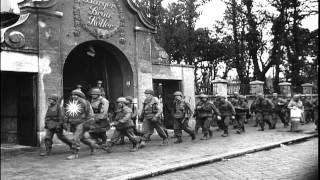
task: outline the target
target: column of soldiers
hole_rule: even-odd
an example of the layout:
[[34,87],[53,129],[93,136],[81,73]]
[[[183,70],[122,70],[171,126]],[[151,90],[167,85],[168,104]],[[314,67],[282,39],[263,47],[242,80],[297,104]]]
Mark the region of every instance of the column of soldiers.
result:
[[[91,96],[87,99],[80,86],[71,92],[71,96],[66,102],[61,98],[54,94],[48,97],[48,108],[45,119],[45,124],[46,134],[44,140],[46,150],[39,155],[45,156],[50,155],[52,147],[52,141],[54,134],[64,143],[70,147],[71,155],[66,158],[70,160],[78,158],[78,154],[81,142],[89,147],[92,156],[99,148],[111,154],[114,145],[121,139],[128,138],[132,144],[131,152],[135,152],[146,146],[155,129],[162,140],[161,146],[167,146],[169,137],[163,122],[162,111],[159,100],[154,95],[153,90],[148,89],[144,92],[146,97],[143,103],[142,110],[139,116],[137,109],[133,103],[133,98],[129,96],[118,98],[116,108],[114,113],[110,116],[109,109],[109,101],[105,98],[105,94],[100,81],[98,81],[97,86],[90,89],[88,95]],[[208,96],[204,94],[199,95],[200,100],[196,105],[194,114],[189,103],[185,101],[182,92],[176,91],[174,94],[173,107],[172,111],[174,132],[176,139],[175,144],[182,143],[182,130],[189,134],[193,142],[196,138],[199,128],[203,131],[200,140],[207,140],[211,138],[213,133],[211,129],[212,124],[216,123],[219,129],[223,131],[222,137],[229,137],[229,124],[237,128],[237,134],[245,133],[245,123],[247,120],[249,111],[255,114],[256,124],[260,126],[259,130],[264,131],[266,123],[271,130],[276,128],[277,120],[279,118],[286,128],[289,124],[290,108],[300,108],[304,106],[296,94],[291,101],[287,101],[278,97],[275,92],[270,100],[265,98],[263,94],[258,94],[249,109],[248,102],[245,96],[236,93],[234,98],[230,103],[225,95],[217,95],[214,102],[208,99]],[[313,103],[309,98],[303,102],[306,106],[305,121],[308,122],[314,121],[318,130],[318,98]],[[193,113],[196,121],[194,131],[189,125],[189,121]],[[107,132],[112,126],[115,128],[112,137],[107,141]],[[74,133],[72,140],[63,134],[63,130]],[[136,128],[136,119],[142,123],[142,131]]]

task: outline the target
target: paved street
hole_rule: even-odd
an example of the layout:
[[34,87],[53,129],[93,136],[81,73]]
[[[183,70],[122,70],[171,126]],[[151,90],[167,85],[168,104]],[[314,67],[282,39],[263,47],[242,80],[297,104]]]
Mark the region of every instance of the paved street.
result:
[[265,179],[306,180],[317,179],[318,173],[318,137],[304,142],[288,146],[272,149],[268,151],[263,151],[235,158],[228,160],[201,166],[189,169],[179,171],[147,179],[150,180],[203,180],[208,179],[212,180],[217,179],[224,179],[222,180],[235,179],[239,180],[242,179]]
[[[199,137],[192,143],[189,136],[184,135],[184,143],[175,145],[171,139],[168,147],[161,147],[157,145],[162,141],[156,136],[152,136],[152,142],[146,147],[137,152],[131,153],[128,151],[130,144],[122,145],[116,145],[113,153],[109,154],[102,151],[97,152],[95,156],[90,156],[89,149],[85,147],[80,150],[79,159],[72,161],[65,160],[65,157],[69,155],[67,146],[58,146],[54,147],[52,156],[48,157],[40,157],[38,151],[20,153],[13,156],[1,156],[1,179],[65,179],[108,179],[124,175],[171,165],[204,157],[226,153],[275,142],[306,136],[304,132],[296,133],[287,132],[279,123],[278,129],[272,130],[267,130],[263,132],[257,130],[258,128],[252,126],[252,124],[247,124],[247,132],[241,135],[235,134],[235,130],[232,130],[229,137],[225,138],[221,137],[221,131],[215,131],[212,139],[205,141],[199,140]],[[301,126],[302,131],[314,131],[315,125],[313,124]],[[258,166],[253,166],[252,169],[259,168]],[[316,146],[313,151],[317,150]]]

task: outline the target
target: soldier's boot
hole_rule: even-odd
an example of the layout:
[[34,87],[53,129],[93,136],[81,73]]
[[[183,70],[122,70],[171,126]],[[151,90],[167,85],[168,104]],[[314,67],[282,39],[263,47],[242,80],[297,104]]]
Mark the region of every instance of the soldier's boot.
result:
[[196,135],[197,134],[193,133],[189,136],[191,136],[191,139],[192,141],[196,139]]
[[140,148],[142,148],[146,146],[146,142],[142,140],[140,143]]
[[264,126],[260,126],[262,127],[257,131],[264,131]]
[[209,132],[209,137],[210,139],[213,135],[213,132],[211,130],[207,131]]
[[71,160],[78,159],[78,150],[74,150],[71,155],[66,158],[67,160]]
[[51,153],[51,147],[46,147],[46,151],[45,152],[41,152],[40,155],[41,156],[49,156]]
[[94,155],[96,153],[96,149],[102,146],[95,145],[91,145],[90,148],[90,155]]
[[177,140],[173,143],[175,144],[182,143],[182,138],[178,136],[177,135]]
[[199,128],[197,127],[195,127],[195,134],[199,134],[198,133]]
[[120,145],[124,145],[125,143],[125,137],[121,137],[119,144]]
[[239,128],[236,132],[237,134],[241,134],[242,130],[242,128]]
[[228,130],[224,130],[224,133],[220,136],[225,137],[226,137],[230,134],[228,134]]
[[209,133],[206,133],[203,135],[204,136],[199,139],[201,140],[208,140],[209,139],[208,134]]
[[129,150],[130,152],[134,152],[138,151],[139,147],[138,145],[139,143],[138,144],[134,143],[133,146],[134,147]]
[[161,142],[160,146],[168,146],[168,138],[164,139],[163,138],[162,144]]

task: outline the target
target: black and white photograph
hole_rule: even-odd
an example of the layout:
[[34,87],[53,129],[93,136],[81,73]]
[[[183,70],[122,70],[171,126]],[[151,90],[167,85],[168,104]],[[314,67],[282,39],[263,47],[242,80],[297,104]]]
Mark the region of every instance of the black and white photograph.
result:
[[319,2],[315,0],[1,0],[0,7],[1,40],[0,45],[1,97],[1,180],[207,180],[317,180],[319,172],[318,122],[319,22]]

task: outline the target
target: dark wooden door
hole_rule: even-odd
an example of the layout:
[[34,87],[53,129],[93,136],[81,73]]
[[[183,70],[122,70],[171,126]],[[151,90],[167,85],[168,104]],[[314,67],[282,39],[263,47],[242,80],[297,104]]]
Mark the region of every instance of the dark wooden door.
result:
[[37,76],[34,74],[29,74],[25,73],[27,74],[22,74],[17,77],[17,81],[18,95],[17,94],[18,102],[17,100],[18,108],[18,121],[17,126],[18,140],[19,144],[23,145],[32,146],[37,146],[38,144],[37,137],[37,133],[36,102],[36,94],[37,86],[36,88],[37,81],[36,80]]

